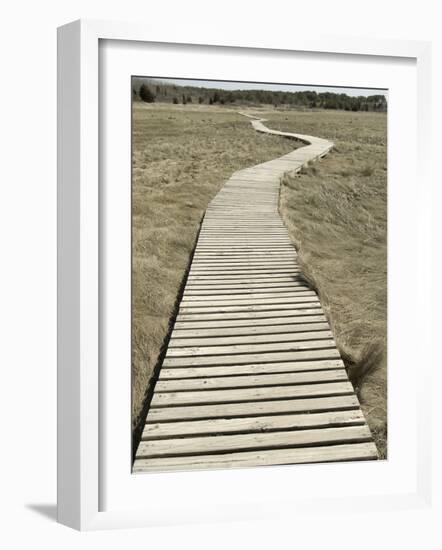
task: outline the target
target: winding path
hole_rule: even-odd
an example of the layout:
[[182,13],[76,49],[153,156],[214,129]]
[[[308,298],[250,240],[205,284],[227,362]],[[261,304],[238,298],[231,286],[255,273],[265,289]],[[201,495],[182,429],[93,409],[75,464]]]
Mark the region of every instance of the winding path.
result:
[[257,131],[284,136],[303,141],[307,145],[278,158],[234,173],[207,207],[175,325],[154,391],[141,442],[137,451],[133,472],[139,472],[376,459],[376,448],[317,296],[301,279],[295,251],[278,211],[280,179],[286,171],[300,171],[302,166],[327,154],[334,144],[324,139],[266,129],[262,121],[246,114]]

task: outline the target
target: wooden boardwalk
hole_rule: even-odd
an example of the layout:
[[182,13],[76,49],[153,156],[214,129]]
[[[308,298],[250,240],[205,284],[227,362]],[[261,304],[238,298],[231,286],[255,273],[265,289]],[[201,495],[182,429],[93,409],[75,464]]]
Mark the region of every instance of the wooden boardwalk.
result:
[[301,279],[295,251],[278,211],[278,199],[281,176],[288,171],[297,171],[308,162],[324,156],[334,146],[331,142],[318,138],[268,130],[260,120],[252,119],[255,130],[299,139],[307,145],[277,159],[235,172],[211,202],[205,214],[176,322],[154,392],[141,441],[137,451],[133,472],[142,472],[376,459],[377,451],[317,296]]

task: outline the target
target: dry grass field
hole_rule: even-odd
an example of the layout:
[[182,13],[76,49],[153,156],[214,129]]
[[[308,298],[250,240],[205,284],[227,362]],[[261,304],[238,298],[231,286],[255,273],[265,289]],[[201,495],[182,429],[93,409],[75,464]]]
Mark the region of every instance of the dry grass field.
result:
[[[387,453],[386,289],[387,266],[386,235],[387,221],[386,114],[321,111],[283,111],[272,109],[250,109],[250,113],[267,119],[269,128],[315,135],[333,140],[337,147],[329,156],[295,176],[286,176],[281,187],[281,213],[299,253],[306,277],[318,291],[367,419],[382,457]],[[294,149],[297,142],[255,132],[248,119],[224,107],[213,106],[144,104],[135,102],[133,109],[133,318],[132,390],[134,441],[135,446],[145,414],[150,380],[165,348],[203,213],[208,203],[232,172],[282,155]]]
[[135,102],[133,106],[133,172],[132,193],[133,235],[132,317],[132,412],[135,447],[145,414],[145,400],[153,373],[167,344],[167,339],[179,300],[180,292],[191,257],[202,216],[209,202],[233,171],[274,158],[292,150],[294,146],[289,140],[255,133],[248,119],[225,108],[212,106],[146,104]]
[[337,112],[332,111],[277,113],[272,110],[262,114],[268,121],[266,125],[274,129],[309,134],[333,140],[336,146],[332,153],[321,161],[312,165],[296,176],[285,176],[281,190],[280,210],[292,238],[296,245],[305,275],[318,292],[334,333],[337,345],[345,361],[352,382],[359,396],[362,408],[372,431],[381,457],[387,457],[387,118],[385,114]]

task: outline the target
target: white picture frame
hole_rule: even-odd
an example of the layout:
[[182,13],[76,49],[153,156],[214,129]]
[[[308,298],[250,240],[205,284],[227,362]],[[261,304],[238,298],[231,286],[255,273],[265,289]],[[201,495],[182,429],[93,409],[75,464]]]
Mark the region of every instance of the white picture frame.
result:
[[[129,506],[122,500],[121,506],[103,510],[102,487],[106,474],[103,470],[103,453],[109,447],[103,442],[102,417],[107,412],[102,403],[108,399],[100,382],[103,367],[100,354],[102,281],[101,243],[103,226],[100,222],[101,197],[99,168],[100,150],[100,97],[99,90],[101,41],[114,41],[129,47],[136,44],[168,44],[177,47],[228,47],[232,60],[235,52],[254,51],[278,53],[293,52],[338,56],[373,56],[387,60],[411,59],[416,65],[417,98],[416,107],[418,116],[417,135],[413,145],[420,175],[419,212],[419,273],[425,283],[409,307],[414,311],[429,311],[431,300],[429,252],[424,245],[429,233],[429,124],[431,109],[428,84],[430,77],[430,43],[422,42],[359,39],[348,37],[282,37],[270,45],[261,36],[211,41],[208,36],[188,37],[185,30],[172,36],[158,35],[140,25],[114,22],[76,21],[60,28],[58,36],[58,235],[58,519],[60,523],[82,530],[252,518],[260,518],[271,507],[273,516],[281,513],[282,507],[314,511],[329,507],[334,495],[290,502],[281,492],[281,502],[277,502],[278,491],[265,493],[259,502],[251,491],[247,511],[227,504],[228,496],[221,495],[216,505],[207,507],[207,502],[185,508],[178,502],[174,509],[165,502],[155,510],[145,507]],[[430,440],[429,424],[430,406],[424,384],[428,385],[430,361],[423,361],[422,372],[414,387],[417,403],[411,425],[416,427],[413,488],[382,493],[336,495],[335,509],[343,509],[351,503],[366,508],[427,506],[431,497]],[[184,491],[199,478],[201,484],[251,483],[258,470],[231,473],[228,479],[215,472],[205,472],[170,474],[169,482]],[[427,314],[416,328],[419,332],[419,355],[429,353],[427,343],[431,316]],[[282,484],[288,470],[269,469],[259,474],[265,478],[264,488]],[[197,490],[191,499],[198,499]]]

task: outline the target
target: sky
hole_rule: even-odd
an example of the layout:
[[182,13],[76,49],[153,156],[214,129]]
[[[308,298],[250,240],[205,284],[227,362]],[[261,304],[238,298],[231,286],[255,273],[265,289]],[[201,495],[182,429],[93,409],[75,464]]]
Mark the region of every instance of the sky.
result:
[[300,91],[308,91],[325,92],[344,93],[350,96],[387,95],[387,90],[383,89],[375,89],[353,88],[326,86],[304,85],[279,84],[235,82],[221,81],[192,80],[163,78],[150,78],[150,80],[160,81],[183,86],[194,86],[208,88],[218,88],[228,90],[258,90],[285,91],[293,92]]

